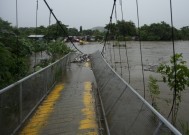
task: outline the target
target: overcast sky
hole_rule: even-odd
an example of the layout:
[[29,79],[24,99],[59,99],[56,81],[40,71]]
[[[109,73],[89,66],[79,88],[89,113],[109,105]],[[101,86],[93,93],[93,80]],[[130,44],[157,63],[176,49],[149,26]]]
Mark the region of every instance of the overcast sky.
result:
[[[109,19],[111,12],[114,0],[47,0],[50,6],[57,17],[63,24],[69,25],[69,27],[74,27],[78,29],[81,25],[85,29],[89,29],[98,26],[104,26],[109,23]],[[170,24],[170,6],[169,4],[170,0],[138,0],[139,4],[140,26],[144,24],[149,24],[164,21]],[[36,10],[36,0],[18,0],[18,19],[19,27],[35,27],[36,15],[35,16]],[[173,6],[173,14],[174,24],[176,28],[180,28],[184,26],[189,26],[189,0],[172,0]],[[15,26],[16,18],[16,0],[0,0],[0,17],[5,20],[11,22],[13,26]],[[136,24],[137,20],[136,9],[136,0],[122,0],[123,6],[124,19],[127,21],[131,20]],[[38,11],[38,26],[42,25],[47,27],[49,20],[49,11],[43,0],[39,0]],[[118,19],[121,19],[121,13],[119,0],[117,0],[117,9]],[[50,23],[55,23],[53,16]],[[115,16],[113,20],[115,23]]]

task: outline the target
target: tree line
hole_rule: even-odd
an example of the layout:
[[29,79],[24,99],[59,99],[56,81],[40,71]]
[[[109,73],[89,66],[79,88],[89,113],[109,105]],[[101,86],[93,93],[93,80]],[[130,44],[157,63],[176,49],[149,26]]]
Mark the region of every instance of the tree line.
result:
[[[137,40],[139,37],[140,36],[140,38],[143,41],[170,41],[172,38],[171,30],[172,28],[170,25],[163,21],[159,23],[153,23],[149,25],[146,24],[142,26],[138,29],[132,21],[127,21],[129,22],[122,20],[124,21],[117,21],[117,23],[113,23],[106,25],[106,27],[105,28],[110,30],[109,38],[112,40],[112,39],[123,40],[133,40],[133,38]],[[189,40],[189,26],[186,26],[179,29],[173,28],[174,32],[174,39],[177,40]],[[140,34],[139,36],[139,29],[140,30]]]

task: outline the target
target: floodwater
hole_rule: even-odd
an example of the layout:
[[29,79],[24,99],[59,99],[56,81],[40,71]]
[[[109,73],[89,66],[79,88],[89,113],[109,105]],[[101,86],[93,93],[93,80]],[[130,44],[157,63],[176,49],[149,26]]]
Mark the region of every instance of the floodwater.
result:
[[[170,91],[168,86],[164,83],[162,81],[160,74],[154,72],[156,68],[160,63],[168,63],[170,58],[173,54],[173,47],[172,42],[145,42],[141,41],[142,49],[142,56],[144,68],[145,88],[145,92],[146,100],[151,104],[151,99],[149,95],[148,86],[148,79],[150,75],[158,79],[158,83],[160,87],[160,94],[157,99],[157,105],[160,113],[167,117],[168,114],[171,107],[172,101],[172,91]],[[120,41],[121,47],[117,46],[113,47],[113,43],[111,42],[106,44],[105,52],[104,57],[116,72],[129,83],[138,93],[144,96],[144,89],[142,72],[141,63],[140,46],[138,41],[126,41],[127,47],[127,51],[124,45],[126,43]],[[189,101],[189,88],[186,88],[186,90],[182,92],[180,108],[179,108],[177,121],[179,121],[178,126],[180,126],[179,123],[184,123],[189,122],[189,105],[188,107]],[[183,58],[187,63],[189,67],[189,41],[175,41],[175,49],[176,53],[183,53]],[[84,53],[90,54],[98,50],[102,50],[104,44],[96,43],[90,43],[85,45],[80,45],[76,44],[77,48],[81,50]],[[128,58],[128,63],[127,61]]]

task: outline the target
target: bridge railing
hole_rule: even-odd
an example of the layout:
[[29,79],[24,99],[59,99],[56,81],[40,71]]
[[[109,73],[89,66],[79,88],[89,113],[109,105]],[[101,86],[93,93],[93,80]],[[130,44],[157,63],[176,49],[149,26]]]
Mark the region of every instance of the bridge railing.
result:
[[143,135],[172,134],[181,135],[181,133],[168,121],[158,112],[142,97],[125,81],[117,74],[103,58],[100,53],[101,52],[97,52],[92,55],[92,67],[96,80],[101,101],[102,101],[104,113],[107,123],[106,129],[108,130],[107,133],[114,135],[134,134],[136,135],[145,134]]
[[57,82],[58,82],[63,73],[66,68],[66,66],[72,54],[72,52],[64,57],[45,68],[28,76],[9,86],[1,90],[0,91],[0,134],[2,135],[6,135],[13,134],[18,130],[40,103],[52,89],[56,83]]

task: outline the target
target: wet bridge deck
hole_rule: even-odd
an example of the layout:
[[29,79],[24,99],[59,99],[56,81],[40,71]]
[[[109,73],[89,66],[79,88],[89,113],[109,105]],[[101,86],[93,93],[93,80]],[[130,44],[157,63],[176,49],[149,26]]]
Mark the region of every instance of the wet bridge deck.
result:
[[94,98],[94,94],[92,89],[92,85],[95,84],[95,79],[93,73],[90,68],[90,63],[86,62],[84,63],[73,63],[67,68],[67,72],[64,73],[62,81],[54,87],[54,89],[47,97],[24,127],[20,133],[22,135],[36,135],[34,134],[47,135],[61,134],[68,135],[84,134],[91,135],[98,135],[98,126],[95,112]]

